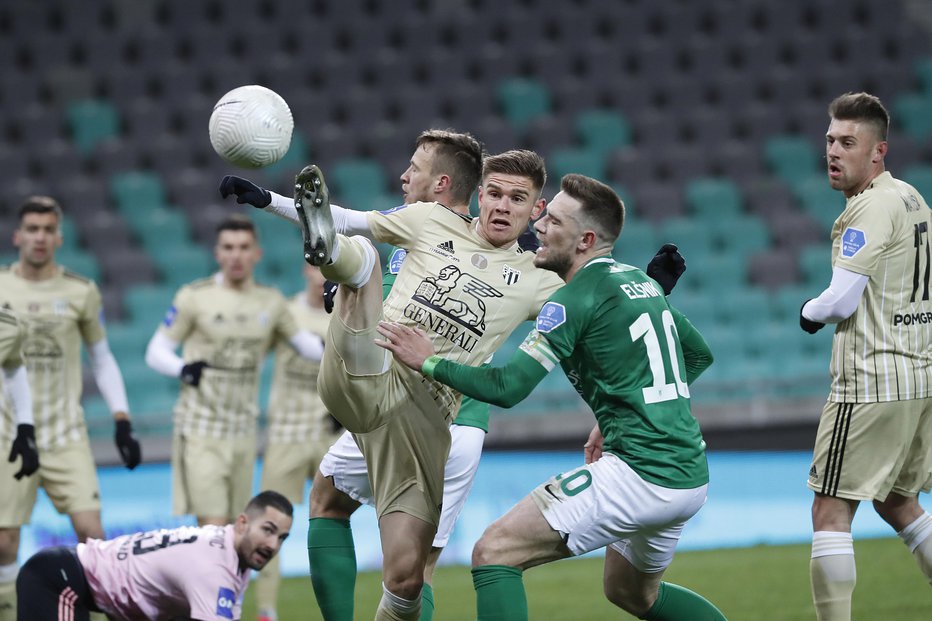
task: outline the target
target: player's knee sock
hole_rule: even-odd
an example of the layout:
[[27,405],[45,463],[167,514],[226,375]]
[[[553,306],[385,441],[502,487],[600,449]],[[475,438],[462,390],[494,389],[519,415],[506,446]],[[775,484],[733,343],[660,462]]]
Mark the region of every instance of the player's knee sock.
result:
[[354,288],[359,288],[368,282],[373,267],[377,258],[377,254],[371,243],[363,237],[359,236],[348,238],[338,234],[334,248],[339,250],[331,254],[331,263],[321,267],[321,273],[328,279],[335,282],[342,283]]
[[924,511],[921,516],[897,534],[904,542],[916,559],[921,570],[931,585],[932,583],[932,535],[932,516]]
[[354,607],[354,593],[356,577],[356,561],[353,538],[349,520],[322,518],[310,518],[307,541],[309,562],[312,584],[319,608],[325,621],[353,621]]
[[812,553],[810,572],[813,600],[819,621],[849,621],[851,617],[851,600],[856,581],[856,570],[852,535],[848,532],[817,531],[813,535]]
[[256,600],[260,618],[275,619],[277,607],[277,598],[281,580],[280,571],[280,558],[277,554],[259,573],[255,582],[256,588]]
[[433,590],[431,585],[425,582],[422,588],[421,609],[420,615],[417,621],[432,621],[435,607]]
[[375,621],[417,621],[421,608],[421,598],[420,596],[412,600],[402,598],[390,592],[383,583],[383,595],[376,612]]
[[671,583],[661,582],[657,599],[642,619],[649,621],[727,621],[725,616],[717,607],[700,595],[683,587]]
[[522,578],[522,570],[515,567],[500,565],[487,565],[472,568],[471,572],[477,597],[477,621],[526,621],[528,617],[527,600]]
[[16,579],[18,572],[18,565],[14,563],[12,564],[0,566],[0,621],[16,621],[17,611],[16,586]]

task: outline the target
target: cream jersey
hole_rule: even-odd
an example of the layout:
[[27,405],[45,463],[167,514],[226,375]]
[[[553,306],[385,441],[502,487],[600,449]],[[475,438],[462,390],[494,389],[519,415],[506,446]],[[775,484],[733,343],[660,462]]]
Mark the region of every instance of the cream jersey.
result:
[[[59,266],[52,278],[39,281],[26,280],[20,276],[18,263],[0,269],[0,307],[11,309],[26,327],[26,336],[22,350],[32,395],[37,447],[42,451],[77,441],[87,434],[80,400],[82,391],[81,342],[91,346],[106,337],[102,321],[102,302],[100,292],[94,283]],[[16,427],[15,418],[9,403],[4,400],[0,420],[0,443],[12,438]]]
[[832,265],[870,277],[855,313],[837,325],[834,337],[830,369],[832,377],[830,401],[848,403],[881,402],[932,397],[932,302],[930,298],[930,234],[932,230],[932,212],[916,189],[884,172],[872,181],[868,188],[847,200],[845,209],[834,224],[832,232]]
[[241,291],[225,286],[219,274],[212,278],[199,280],[180,288],[159,330],[168,338],[183,345],[182,356],[185,362],[206,361],[210,367],[204,369],[198,388],[183,384],[174,411],[176,432],[219,438],[244,435],[254,433],[259,410],[258,395],[261,365],[273,342],[279,339],[287,341],[298,332],[293,316],[287,309],[285,298],[278,290],[250,282]]
[[[328,413],[317,391],[317,377],[321,363],[303,358],[288,343],[278,342],[275,351],[275,364],[268,406],[268,439],[270,443],[301,443],[316,440],[333,434]],[[330,318],[323,308],[314,308],[308,304],[306,292],[301,292],[288,301],[288,308],[295,320],[298,327],[325,339]]]
[[15,315],[6,309],[0,308],[0,365],[6,369],[15,369],[23,365],[22,346],[25,336],[25,326],[18,321]]
[[[448,360],[474,366],[482,364],[494,353],[513,330],[524,321],[534,319],[547,298],[565,283],[554,273],[533,266],[534,253],[523,251],[517,243],[501,248],[494,247],[477,233],[478,221],[455,212],[437,203],[421,202],[382,212],[368,212],[367,221],[375,239],[406,249],[407,253],[392,289],[382,305],[385,320],[423,329],[431,339],[436,353]],[[459,404],[459,394],[435,380],[413,373],[406,376],[408,381],[429,381],[431,389],[447,416],[454,416]]]

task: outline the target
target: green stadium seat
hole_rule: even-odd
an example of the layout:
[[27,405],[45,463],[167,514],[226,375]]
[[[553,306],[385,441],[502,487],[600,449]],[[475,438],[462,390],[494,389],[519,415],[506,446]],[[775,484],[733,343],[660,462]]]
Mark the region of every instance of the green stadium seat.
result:
[[77,250],[80,246],[80,236],[74,223],[74,221],[69,215],[64,215],[60,222],[60,230],[62,237],[62,249]]
[[757,215],[745,215],[726,218],[721,220],[715,230],[715,235],[718,247],[724,252],[740,255],[739,260],[745,260],[752,254],[766,250],[770,244],[770,231],[766,224]]
[[770,310],[770,296],[763,290],[751,287],[741,287],[730,292],[723,298],[718,298],[718,303],[716,307],[716,318],[722,325],[731,326],[746,334],[755,332],[761,324],[769,320]]
[[647,220],[634,219],[626,222],[618,239],[613,249],[613,256],[617,261],[633,265],[645,269],[647,264],[662,244],[657,239],[653,225]]
[[327,175],[328,182],[331,186],[331,197],[334,202],[358,210],[372,210],[375,206],[376,197],[380,197],[385,192],[387,185],[385,172],[380,164],[374,160],[366,158],[343,159],[334,165]]
[[156,207],[149,209],[131,210],[132,217],[127,218],[128,223],[148,252],[153,254],[166,251],[165,244],[191,244],[191,227],[188,218],[180,209]]
[[113,322],[106,325],[106,333],[110,348],[119,363],[131,359],[135,359],[144,357],[146,347],[155,329],[154,326],[148,326],[140,323],[128,322]]
[[56,262],[62,265],[68,270],[76,274],[92,280],[99,283],[101,278],[101,271],[99,262],[95,256],[78,248],[69,248],[61,247],[56,253]]
[[831,255],[831,244],[814,244],[802,250],[799,257],[799,263],[800,271],[805,283],[813,287],[815,291],[809,297],[817,296],[830,284],[832,276]]
[[718,308],[722,303],[720,298],[716,295],[699,292],[684,292],[681,296],[677,289],[668,298],[669,304],[684,314],[691,323],[703,333],[707,329],[713,329],[718,327],[717,323]]
[[730,218],[737,216],[741,213],[743,208],[741,192],[735,183],[727,179],[711,178],[699,178],[687,183],[685,191],[687,205],[692,214],[701,217]]
[[604,157],[599,151],[582,148],[563,148],[554,150],[547,159],[548,175],[557,185],[565,174],[576,173],[598,179],[604,179],[606,170],[606,162]]
[[816,172],[818,168],[819,154],[810,140],[797,136],[782,135],[768,139],[764,146],[765,160],[771,171],[786,181],[791,182],[796,179],[810,175]]
[[926,95],[932,97],[932,57],[927,57],[916,62],[914,66],[914,70],[922,92]]
[[708,292],[719,295],[727,300],[726,296],[743,287],[747,286],[747,262],[730,255],[710,255],[698,261],[694,259],[691,263],[687,253],[687,272],[677,285],[687,290],[695,290]]
[[160,177],[154,173],[137,171],[115,174],[111,179],[110,185],[111,193],[118,208],[126,216],[131,219],[133,214],[138,214],[141,210],[166,207],[166,190]]
[[551,98],[547,87],[540,81],[529,78],[516,78],[505,79],[498,87],[498,101],[505,117],[511,126],[518,132],[524,131],[532,120],[547,113],[551,110]]
[[177,288],[196,280],[209,277],[217,271],[217,266],[213,256],[207,249],[191,244],[181,244],[172,249],[171,254],[163,252],[152,255],[152,259],[160,273],[164,284]]
[[78,151],[86,154],[92,152],[99,142],[118,135],[120,130],[119,114],[114,106],[108,102],[96,100],[85,100],[72,103],[67,108],[66,115],[72,139]]
[[605,155],[612,150],[624,147],[631,143],[631,131],[630,126],[624,116],[615,110],[601,109],[594,109],[581,112],[576,118],[576,130],[582,145],[587,149]]
[[608,185],[612,188],[623,202],[625,207],[626,217],[625,226],[627,226],[628,218],[634,213],[636,208],[634,196],[631,193],[625,186],[619,183],[609,183]]
[[845,197],[842,193],[831,188],[825,175],[813,174],[798,180],[793,190],[804,210],[820,223],[824,231],[829,232],[834,222],[845,208]]
[[927,204],[932,198],[932,165],[924,164],[917,164],[909,167],[904,170],[901,179],[915,187],[926,200]]
[[932,134],[932,94],[926,93],[909,93],[900,96],[895,100],[892,113],[895,123],[900,126],[908,134],[917,140],[922,141]]
[[145,284],[131,287],[124,293],[124,305],[131,322],[142,330],[147,328],[153,332],[165,316],[167,311],[171,306],[176,290],[173,286]]
[[778,323],[787,323],[798,327],[799,312],[802,305],[805,301],[819,295],[828,286],[828,280],[823,283],[791,285],[780,288],[770,294],[770,321]]
[[716,253],[716,240],[718,223],[712,220],[706,220],[701,218],[684,216],[667,219],[659,224],[656,237],[656,241],[660,243],[673,243],[677,245],[687,261],[687,266],[691,262],[704,261],[706,257]]

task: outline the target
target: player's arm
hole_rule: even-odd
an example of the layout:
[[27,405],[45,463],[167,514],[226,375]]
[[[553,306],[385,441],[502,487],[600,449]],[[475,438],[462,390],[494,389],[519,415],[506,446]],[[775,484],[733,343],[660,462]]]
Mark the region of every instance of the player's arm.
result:
[[696,379],[714,362],[712,351],[702,335],[688,319],[679,311],[671,306],[671,310],[684,357],[684,361],[687,377],[687,384],[691,384]]
[[833,270],[832,278],[829,287],[818,296],[805,302],[800,311],[800,324],[803,330],[812,333],[816,332],[827,323],[838,323],[850,317],[856,310],[869,280],[867,275],[857,273],[844,268],[835,266]]
[[[223,199],[235,194],[238,204],[247,204],[277,216],[300,227],[300,220],[295,206],[293,197],[286,197],[265,189],[242,177],[227,175],[222,179],[219,189]],[[331,203],[330,207],[336,232],[349,236],[360,235],[372,238],[372,233],[369,226],[366,213],[343,208]]]
[[21,469],[13,475],[17,480],[35,473],[39,466],[39,457],[35,439],[32,398],[25,366],[21,364],[15,367],[3,367],[4,383],[5,389],[13,407],[17,422],[17,432],[11,446],[8,461],[13,463],[18,456],[22,458]]
[[158,373],[179,379],[184,383],[198,388],[204,369],[209,366],[205,360],[197,360],[186,363],[176,352],[181,342],[190,334],[194,327],[196,315],[192,296],[187,288],[182,288],[178,293],[161,324],[154,334],[147,346],[145,357],[146,364]]
[[526,398],[556,364],[557,359],[545,338],[534,329],[504,367],[479,366],[474,367],[453,362],[434,355],[432,344],[421,329],[415,330],[397,323],[381,322],[378,330],[388,340],[375,343],[393,352],[396,359],[410,367],[451,387],[466,396],[502,407],[509,408]]
[[315,362],[321,360],[324,349],[324,342],[321,337],[306,330],[300,330],[291,337],[288,341],[289,343],[301,357]]

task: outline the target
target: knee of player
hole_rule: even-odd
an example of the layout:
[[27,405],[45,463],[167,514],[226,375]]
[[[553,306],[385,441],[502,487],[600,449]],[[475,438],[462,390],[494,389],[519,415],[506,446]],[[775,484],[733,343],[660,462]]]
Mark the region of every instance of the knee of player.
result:
[[329,478],[317,475],[315,478],[309,496],[310,518],[349,519],[359,503],[355,502],[349,496],[337,489]]
[[402,575],[398,573],[385,573],[383,576],[383,585],[389,592],[403,599],[412,600],[419,598],[424,583],[423,574],[419,571],[412,571]]
[[491,565],[504,564],[499,554],[500,546],[496,545],[494,533],[487,529],[474,546],[472,553],[472,566],[477,567],[487,565]]
[[641,618],[651,607],[656,597],[656,592],[651,596],[622,581],[609,581],[607,578],[603,583],[603,591],[608,601],[637,618]]

